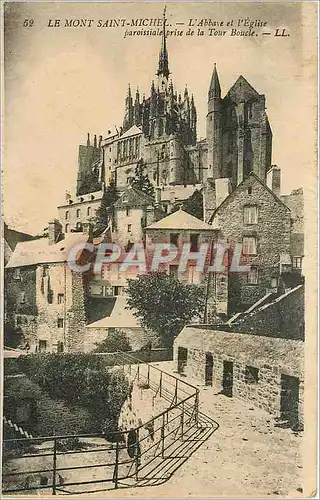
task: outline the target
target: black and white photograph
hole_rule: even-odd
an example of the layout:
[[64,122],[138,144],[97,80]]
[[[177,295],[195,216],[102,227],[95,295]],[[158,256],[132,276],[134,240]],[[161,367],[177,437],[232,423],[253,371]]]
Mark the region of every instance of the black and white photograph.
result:
[[107,498],[308,498],[317,496],[317,354],[318,108],[318,2],[184,2],[2,2],[2,147],[1,310],[2,404],[1,491],[4,498],[67,496]]

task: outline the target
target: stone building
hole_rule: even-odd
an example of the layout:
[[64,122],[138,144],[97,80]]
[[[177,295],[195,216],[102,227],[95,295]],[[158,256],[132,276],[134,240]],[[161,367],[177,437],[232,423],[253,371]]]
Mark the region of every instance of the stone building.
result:
[[18,243],[6,267],[7,313],[8,321],[22,333],[24,343],[28,345],[31,352],[57,352],[81,350],[83,331],[86,321],[85,303],[87,294],[87,288],[86,275],[72,270],[68,265],[69,251],[78,244],[87,243],[90,239],[90,235],[85,233],[68,233],[63,237],[61,225],[56,220],[49,223],[49,237]]
[[94,218],[98,209],[100,208],[101,202],[103,195],[103,190],[97,191],[79,195],[72,195],[66,191],[65,201],[63,204],[58,206],[59,220],[62,226],[63,233],[68,233],[74,231],[82,231],[83,225]]
[[[251,266],[248,273],[229,273],[229,301],[228,315],[245,310],[273,290],[280,286],[280,277],[284,278],[292,273],[291,250],[291,214],[289,209],[273,191],[255,174],[251,173],[248,177],[241,182],[222,202],[212,213],[211,220],[215,227],[219,228],[230,246],[231,252],[234,245],[238,243],[242,244],[242,264]],[[291,287],[299,284],[299,279],[292,277]]]
[[285,425],[297,430],[303,425],[304,373],[303,361],[304,357],[304,343],[298,340],[284,339],[215,330],[204,327],[186,326],[174,341],[174,358],[178,372],[196,380],[221,396],[240,398],[269,412],[273,417],[279,421],[279,425]]

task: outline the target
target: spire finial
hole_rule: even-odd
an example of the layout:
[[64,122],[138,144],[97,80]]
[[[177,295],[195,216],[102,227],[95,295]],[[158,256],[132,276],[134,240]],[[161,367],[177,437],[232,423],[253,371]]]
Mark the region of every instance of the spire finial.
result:
[[166,6],[164,7],[163,16],[163,23],[162,36],[162,40],[159,58],[159,62],[157,76],[162,75],[168,78],[170,73],[169,70],[168,59],[168,55],[166,45]]

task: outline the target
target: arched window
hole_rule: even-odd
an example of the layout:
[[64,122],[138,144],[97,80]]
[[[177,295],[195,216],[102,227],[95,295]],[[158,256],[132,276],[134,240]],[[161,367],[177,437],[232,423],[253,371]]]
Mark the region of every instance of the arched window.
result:
[[81,213],[80,209],[77,209],[76,215],[78,219],[79,218],[80,218]]
[[69,224],[66,224],[65,227],[65,233],[69,232]]
[[91,212],[91,207],[88,207],[87,210],[87,216],[90,216]]
[[69,211],[66,211],[65,215],[65,219],[68,220],[69,218]]

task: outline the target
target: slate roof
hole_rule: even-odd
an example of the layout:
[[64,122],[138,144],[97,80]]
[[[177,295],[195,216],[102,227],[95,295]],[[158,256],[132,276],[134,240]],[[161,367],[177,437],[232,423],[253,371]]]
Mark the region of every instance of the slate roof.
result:
[[138,319],[133,314],[132,310],[126,308],[127,302],[125,297],[117,296],[110,314],[86,326],[89,328],[141,328],[141,325]]
[[134,135],[142,134],[142,130],[135,125],[134,125],[129,129],[124,133],[124,134],[119,137],[120,140],[125,138],[130,137]]
[[71,248],[80,243],[86,243],[88,240],[88,234],[78,232],[76,233],[66,233],[65,238],[57,243],[50,245],[48,238],[39,238],[31,241],[19,242],[16,246],[14,251],[6,267],[7,268],[11,268],[35,265],[43,263],[53,263],[66,262]]
[[260,368],[266,365],[278,368],[281,373],[288,374],[299,374],[303,373],[304,354],[304,342],[297,340],[274,338],[262,336],[213,330],[206,328],[199,328],[190,326],[186,326],[177,337],[175,341],[175,345],[180,345],[190,349],[197,349],[214,353],[230,358],[234,358],[235,362],[243,363]]
[[155,201],[153,197],[130,185],[126,187],[126,188],[121,195],[114,205],[115,208],[121,208],[137,206],[137,207],[153,205]]
[[194,185],[185,185],[187,186],[180,185],[164,187],[161,191],[161,201],[166,201],[185,200],[189,198],[195,191],[199,191],[203,188],[201,184]]
[[182,210],[183,209],[179,209],[179,210],[148,226],[146,229],[173,230],[196,230],[200,231],[207,230],[214,230],[214,227]]

